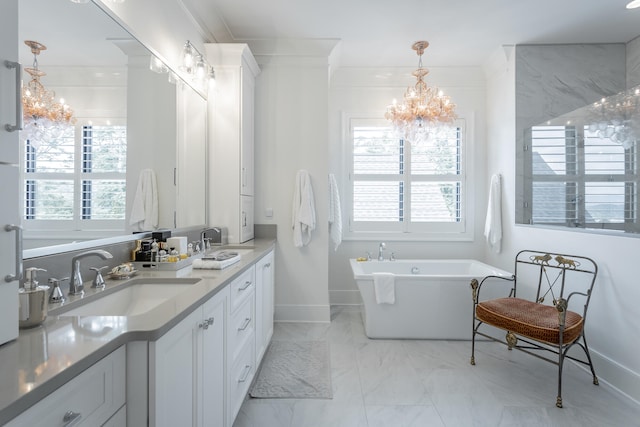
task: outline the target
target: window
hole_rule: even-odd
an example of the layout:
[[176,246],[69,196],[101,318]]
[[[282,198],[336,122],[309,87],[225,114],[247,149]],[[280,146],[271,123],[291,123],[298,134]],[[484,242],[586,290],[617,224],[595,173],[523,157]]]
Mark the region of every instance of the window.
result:
[[54,230],[123,229],[124,225],[126,198],[126,127],[119,125],[66,126],[59,136],[35,144],[28,140],[24,144],[24,203],[23,216],[26,229],[33,230]]
[[529,183],[530,200],[524,202],[533,224],[565,225],[573,227],[600,228],[623,230],[636,222],[638,208],[635,198],[637,181],[636,162],[636,148],[625,149],[607,138],[600,138],[586,126],[569,126],[549,125],[531,127],[531,148],[530,152],[531,176]]
[[372,238],[381,233],[394,233],[399,237],[407,238],[439,234],[464,233],[466,221],[466,181],[463,121],[458,122],[442,131],[432,144],[413,145],[396,137],[387,123],[374,120],[352,119],[350,129],[350,167],[349,198],[351,209],[349,233],[354,236],[366,237],[367,232]]

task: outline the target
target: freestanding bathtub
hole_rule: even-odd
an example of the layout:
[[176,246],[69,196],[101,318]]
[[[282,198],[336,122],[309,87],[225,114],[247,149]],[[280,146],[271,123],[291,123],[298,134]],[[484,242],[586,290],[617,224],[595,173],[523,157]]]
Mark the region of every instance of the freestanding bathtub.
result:
[[[510,273],[475,260],[428,260],[360,261],[350,259],[352,270],[363,301],[363,309],[362,314],[366,335],[371,338],[437,339],[470,340],[472,332],[472,312],[473,308],[470,281],[473,278],[481,279],[488,275],[511,277]],[[373,277],[374,272],[394,273],[395,291],[395,304],[378,304],[375,297]],[[497,282],[494,287],[488,282],[482,289],[482,299],[507,296],[512,283],[497,279],[489,279]]]

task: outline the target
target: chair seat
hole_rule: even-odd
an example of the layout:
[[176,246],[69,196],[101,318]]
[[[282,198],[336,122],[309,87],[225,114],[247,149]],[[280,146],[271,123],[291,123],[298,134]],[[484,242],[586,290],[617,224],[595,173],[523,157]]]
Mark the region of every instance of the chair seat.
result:
[[[476,311],[476,317],[487,324],[539,341],[554,345],[559,345],[559,328],[558,311],[555,307],[541,304],[518,298],[509,297],[485,301],[477,304]],[[570,344],[580,336],[583,326],[583,317],[574,312],[567,310],[563,338],[563,344]]]

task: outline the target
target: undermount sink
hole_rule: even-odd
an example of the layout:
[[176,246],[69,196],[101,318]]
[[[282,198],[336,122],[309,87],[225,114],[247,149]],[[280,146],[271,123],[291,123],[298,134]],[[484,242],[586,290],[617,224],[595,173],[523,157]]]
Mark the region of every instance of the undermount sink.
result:
[[72,309],[59,314],[61,316],[136,316],[147,312],[172,298],[189,289],[189,285],[197,283],[201,279],[191,278],[151,279],[134,279],[113,292],[92,300]]

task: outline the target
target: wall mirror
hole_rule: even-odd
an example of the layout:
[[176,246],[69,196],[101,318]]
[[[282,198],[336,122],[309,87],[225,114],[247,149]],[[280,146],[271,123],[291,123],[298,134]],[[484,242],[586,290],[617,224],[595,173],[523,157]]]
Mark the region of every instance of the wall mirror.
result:
[[[551,226],[614,234],[640,233],[640,174],[639,170],[640,114],[640,86],[625,88],[633,80],[625,62],[625,46],[584,45],[580,46],[552,46],[526,47],[520,63],[522,71],[516,74],[518,150],[516,156],[516,223],[537,226]],[[608,55],[604,65],[597,66],[594,53]],[[554,110],[571,110],[562,114],[549,114]],[[591,56],[586,59],[578,58],[582,52]],[[593,66],[587,68],[582,61],[591,61]],[[554,79],[559,86],[553,88]],[[571,105],[581,106],[572,110]],[[548,71],[544,67],[555,67]]]
[[[142,171],[152,170],[156,178],[158,210],[158,228],[204,227],[206,220],[206,100],[154,57],[148,49],[136,40],[111,17],[93,3],[78,4],[67,0],[21,0],[19,30],[21,43],[19,47],[20,61],[26,67],[39,70],[40,81],[46,89],[55,92],[56,103],[62,97],[73,117],[72,123],[64,123],[43,132],[43,125],[25,122],[25,130],[21,132],[21,182],[23,186],[20,203],[24,233],[25,259],[30,257],[29,249],[128,235],[135,231],[151,231],[130,221],[132,208]],[[47,47],[35,55],[25,40],[35,41]],[[31,80],[31,73],[24,72],[23,87]]]

